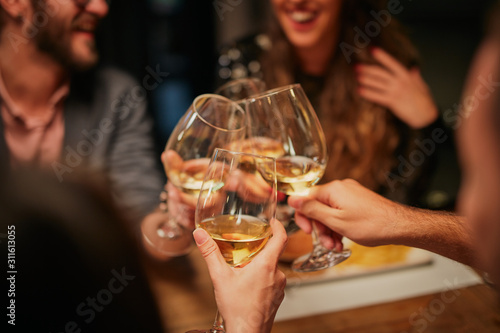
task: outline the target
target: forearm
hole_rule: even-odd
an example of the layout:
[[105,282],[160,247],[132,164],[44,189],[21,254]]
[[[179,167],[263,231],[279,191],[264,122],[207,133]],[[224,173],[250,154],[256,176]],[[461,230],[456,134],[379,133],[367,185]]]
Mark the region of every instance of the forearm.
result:
[[394,242],[399,244],[424,249],[452,259],[467,265],[473,266],[476,265],[471,235],[464,218],[448,212],[426,210],[405,206],[401,206],[395,217],[400,221],[396,224],[398,239]]

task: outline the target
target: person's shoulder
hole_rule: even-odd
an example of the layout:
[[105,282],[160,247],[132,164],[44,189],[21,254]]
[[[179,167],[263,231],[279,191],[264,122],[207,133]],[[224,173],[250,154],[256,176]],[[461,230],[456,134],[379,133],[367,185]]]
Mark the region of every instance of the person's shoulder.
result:
[[113,66],[110,65],[97,68],[95,72],[95,76],[98,81],[101,81],[106,83],[110,83],[114,85],[129,86],[133,86],[138,85],[137,80],[130,74],[124,70],[120,68]]
[[76,94],[89,97],[99,91],[109,93],[117,92],[126,89],[130,89],[139,84],[133,76],[124,70],[114,66],[99,66],[90,70],[79,73],[74,73],[72,77],[72,90],[79,93]]

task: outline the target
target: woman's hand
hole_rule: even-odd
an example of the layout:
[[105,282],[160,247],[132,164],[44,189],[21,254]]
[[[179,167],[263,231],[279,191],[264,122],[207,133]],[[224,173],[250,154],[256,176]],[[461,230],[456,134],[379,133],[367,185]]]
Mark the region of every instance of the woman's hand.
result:
[[379,48],[372,48],[372,56],[381,64],[379,65],[358,64],[355,68],[359,85],[358,92],[363,98],[388,108],[400,119],[412,128],[422,128],[429,125],[437,119],[438,111],[427,85],[422,78],[418,68],[407,69],[393,57],[383,50]]
[[285,275],[277,267],[278,260],[286,244],[287,239],[285,229],[278,220],[271,220],[273,236],[261,252],[246,266],[239,268],[231,268],[223,258],[215,241],[202,229],[196,229],[193,234],[196,242],[207,264],[214,287],[216,301],[219,310],[224,319],[226,332],[237,333],[270,332],[272,327],[275,315],[284,297],[284,290],[286,283]]
[[[189,230],[193,230],[195,228],[194,219],[197,201],[197,197],[184,193],[174,186],[170,180],[165,186],[165,190],[168,195],[167,202],[169,214],[175,217],[176,221]],[[205,167],[204,164],[208,165],[208,161],[197,160],[185,162],[175,151],[171,150],[162,152],[161,159],[166,173],[168,169],[180,171],[192,162],[201,162],[202,165],[197,167],[204,171]]]

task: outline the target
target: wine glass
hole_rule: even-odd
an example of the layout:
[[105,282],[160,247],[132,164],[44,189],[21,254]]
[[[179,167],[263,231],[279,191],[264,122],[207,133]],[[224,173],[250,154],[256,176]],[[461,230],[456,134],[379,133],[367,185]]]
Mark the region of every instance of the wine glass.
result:
[[226,97],[234,101],[241,102],[245,99],[253,95],[258,94],[265,91],[266,87],[265,82],[257,78],[253,77],[244,78],[232,80],[226,83],[215,90],[215,94],[218,94]]
[[[267,91],[259,95],[246,99],[246,111],[249,119],[248,126],[248,138],[242,150],[249,149],[255,153],[276,158],[278,191],[285,195],[307,195],[310,188],[320,180],[324,173],[328,159],[325,136],[316,114],[300,84],[294,84]],[[304,272],[314,271],[331,267],[347,259],[350,255],[350,250],[345,250],[339,253],[324,247],[319,240],[316,226],[313,221],[312,239],[313,243],[313,251],[295,260],[292,265],[293,271]],[[286,197],[278,205],[279,212],[278,217],[286,226],[293,218],[294,210],[286,204]]]
[[[275,216],[277,196],[276,167],[276,162],[274,158],[216,148],[209,166],[203,183],[196,210],[195,221],[197,227],[202,228],[215,240],[227,264],[233,267],[240,267],[249,263],[264,247],[272,234],[270,222]],[[187,333],[196,332],[203,332],[207,333],[224,332],[223,319],[218,310],[212,328],[207,331],[190,331]]]
[[[245,111],[234,102],[220,95],[210,94],[204,94],[195,98],[193,102],[181,119],[177,123],[168,140],[164,151],[165,171],[169,182],[174,185],[186,202],[192,202],[193,212],[200,191],[204,176],[212,155],[216,147],[223,147],[229,142],[234,143],[240,141],[245,137],[246,121]],[[168,194],[164,193],[163,199],[167,201],[164,205],[166,218],[156,226],[156,232],[142,232],[148,243],[161,253],[171,256],[183,255],[189,252],[192,246],[191,231],[186,228],[177,218],[180,209],[178,203],[174,208],[171,200],[167,200]],[[168,213],[175,210],[176,214]]]

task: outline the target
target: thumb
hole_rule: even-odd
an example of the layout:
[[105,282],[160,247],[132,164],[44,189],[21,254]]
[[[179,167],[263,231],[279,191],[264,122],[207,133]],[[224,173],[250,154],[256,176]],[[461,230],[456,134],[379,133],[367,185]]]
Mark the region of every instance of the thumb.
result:
[[225,261],[220,252],[219,248],[213,239],[209,235],[206,231],[200,228],[198,228],[193,232],[193,236],[198,247],[202,255],[206,262],[211,276],[217,276],[217,274],[228,267]]

